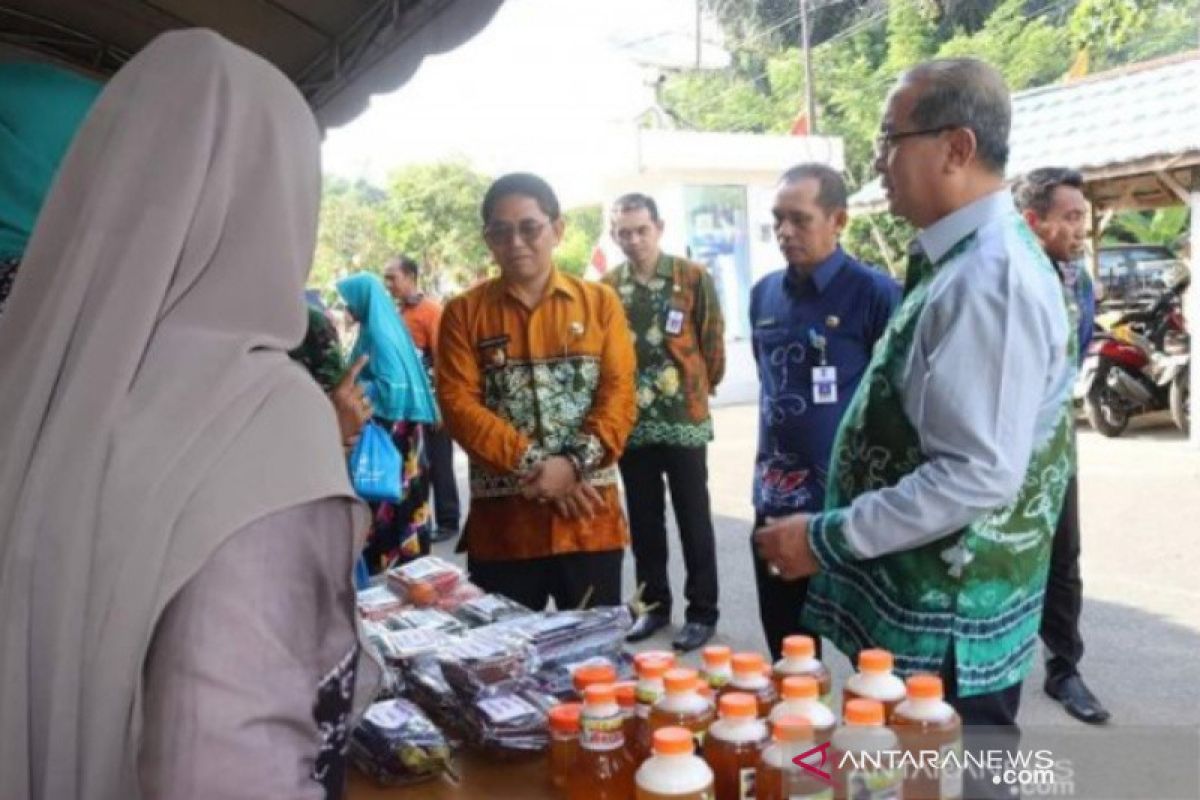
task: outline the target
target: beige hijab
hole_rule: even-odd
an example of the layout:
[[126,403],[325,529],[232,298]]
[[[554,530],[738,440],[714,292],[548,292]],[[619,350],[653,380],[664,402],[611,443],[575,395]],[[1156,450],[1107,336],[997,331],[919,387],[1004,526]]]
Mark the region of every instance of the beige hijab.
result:
[[[302,292],[313,251],[319,194],[319,136],[308,107],[286,78],[263,60],[207,31],[161,35],[117,74],[98,100],[66,158],[41,214],[0,328],[0,794],[7,800],[128,800],[139,797],[136,778],[142,668],[157,620],[169,601],[231,534],[265,514],[319,498],[351,496],[331,408],[314,382],[285,355],[306,331]],[[262,564],[262,580],[271,580],[271,564]]]

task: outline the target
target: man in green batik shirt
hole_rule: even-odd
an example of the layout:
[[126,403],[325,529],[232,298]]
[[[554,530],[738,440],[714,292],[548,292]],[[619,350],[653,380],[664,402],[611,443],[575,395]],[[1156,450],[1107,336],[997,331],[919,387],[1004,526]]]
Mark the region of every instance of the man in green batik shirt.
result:
[[724,323],[711,276],[703,266],[663,253],[658,245],[664,228],[654,200],[643,194],[628,194],[615,201],[611,216],[611,234],[628,259],[603,278],[618,293],[628,318],[637,356],[636,397],[639,417],[619,464],[623,479],[638,583],[644,586],[643,600],[653,609],[638,620],[628,636],[628,641],[642,641],[670,622],[672,599],[667,568],[668,550],[665,517],[664,476],[668,485],[680,533],[687,575],[684,591],[688,604],[684,625],[672,644],[684,652],[700,647],[712,637],[718,617],[718,584],[714,534],[707,485],[706,448],[713,435],[708,399],[724,375]]
[[[990,725],[1003,729],[1002,746],[1014,745],[1021,686],[1035,656],[1051,543],[1070,470],[1070,399],[1074,346],[1062,286],[1041,247],[1017,211],[1003,181],[1011,114],[1008,90],[995,69],[973,58],[930,61],[905,73],[889,95],[876,145],[876,163],[891,210],[920,229],[907,269],[905,294],[838,429],[823,513],[784,518],[757,531],[761,553],[785,578],[812,575],[803,621],[852,657],[868,646],[891,650],[899,673],[929,672],[942,675],[946,696],[968,726]],[[968,774],[967,797],[1009,789]]]

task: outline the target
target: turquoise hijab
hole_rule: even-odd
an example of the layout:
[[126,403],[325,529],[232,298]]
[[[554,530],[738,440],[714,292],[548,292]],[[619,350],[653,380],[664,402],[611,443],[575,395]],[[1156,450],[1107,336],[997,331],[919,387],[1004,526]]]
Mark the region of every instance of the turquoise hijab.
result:
[[44,63],[8,62],[0,64],[0,260],[21,257],[58,167],[83,120],[100,91],[101,84],[64,69]]
[[377,416],[388,420],[431,423],[438,421],[438,413],[427,376],[411,337],[381,279],[374,274],[360,273],[337,282],[337,288],[350,312],[360,324],[358,337],[351,356],[351,364],[365,353],[369,359],[360,377]]

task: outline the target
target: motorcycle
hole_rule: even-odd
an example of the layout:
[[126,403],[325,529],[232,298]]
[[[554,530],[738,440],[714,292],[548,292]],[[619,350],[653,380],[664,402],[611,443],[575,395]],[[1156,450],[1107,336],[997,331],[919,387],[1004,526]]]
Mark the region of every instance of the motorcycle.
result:
[[1134,416],[1168,409],[1176,426],[1187,434],[1190,428],[1189,408],[1190,341],[1181,307],[1181,296],[1191,280],[1185,276],[1168,287],[1149,307],[1125,313],[1114,322],[1110,330],[1099,332],[1089,346],[1075,386],[1076,399],[1081,401],[1090,426],[1106,437],[1119,437]]

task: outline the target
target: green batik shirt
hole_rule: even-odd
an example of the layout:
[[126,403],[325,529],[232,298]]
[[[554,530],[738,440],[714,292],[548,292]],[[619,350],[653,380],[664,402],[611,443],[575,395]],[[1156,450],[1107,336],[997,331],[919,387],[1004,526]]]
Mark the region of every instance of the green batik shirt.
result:
[[705,267],[664,253],[659,259],[653,276],[645,285],[634,278],[632,266],[625,262],[604,276],[604,281],[618,293],[628,319],[638,364],[635,386],[638,420],[626,448],[650,445],[702,446],[714,438],[708,399],[722,378],[725,370],[724,322],[713,282]]
[[802,620],[852,658],[866,646],[891,650],[899,673],[939,672],[953,654],[960,697],[995,692],[1020,682],[1029,672],[1035,653],[1052,539],[1070,470],[1070,391],[1074,368],[1074,333],[1068,324],[1063,290],[1052,267],[1005,192],[998,192],[957,211],[920,234],[924,255],[911,260],[904,296],[840,425],[831,460],[825,511],[810,519],[809,540],[821,570],[811,580]]
[[327,394],[333,391],[345,371],[345,365],[339,343],[337,331],[333,324],[318,307],[308,305],[308,325],[304,339],[299,347],[289,353],[292,359],[304,366]]

